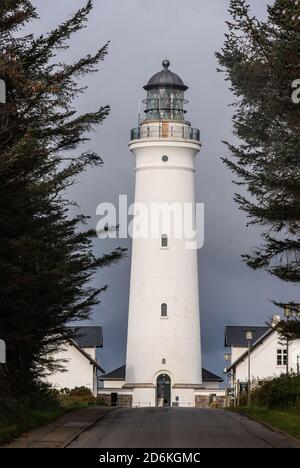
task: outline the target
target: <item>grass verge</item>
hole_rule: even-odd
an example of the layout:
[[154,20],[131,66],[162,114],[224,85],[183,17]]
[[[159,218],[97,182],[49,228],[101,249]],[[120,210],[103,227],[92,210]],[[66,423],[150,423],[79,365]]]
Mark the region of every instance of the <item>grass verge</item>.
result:
[[0,446],[9,443],[15,438],[27,431],[40,427],[53,421],[64,414],[73,409],[78,408],[78,406],[65,406],[49,409],[33,409],[29,408],[24,405],[14,401],[8,400],[0,400]]
[[101,398],[94,398],[91,390],[85,387],[76,387],[72,390],[64,389],[59,392],[42,386],[34,393],[24,395],[22,402],[9,399],[0,399],[0,446],[8,443],[23,433],[47,424],[55,420],[59,417],[68,412],[75,409],[84,408],[91,405],[103,405]]
[[253,417],[261,421],[269,424],[275,428],[281,430],[294,437],[300,439],[300,412],[293,408],[287,410],[271,409],[263,407],[240,407],[240,412]]

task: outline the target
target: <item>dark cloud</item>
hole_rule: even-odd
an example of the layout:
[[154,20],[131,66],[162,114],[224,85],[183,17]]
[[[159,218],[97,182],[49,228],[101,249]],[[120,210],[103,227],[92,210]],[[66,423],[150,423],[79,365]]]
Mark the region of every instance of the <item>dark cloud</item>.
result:
[[[221,373],[223,368],[224,324],[263,324],[276,311],[268,299],[296,299],[296,288],[260,272],[253,272],[240,261],[240,254],[259,242],[258,229],[245,227],[245,217],[232,202],[235,187],[231,183],[231,175],[219,159],[226,152],[221,140],[231,139],[231,110],[228,106],[232,99],[222,74],[217,74],[214,53],[223,46],[228,1],[170,0],[109,0],[97,0],[87,27],[72,41],[72,48],[64,53],[64,58],[70,62],[85,53],[94,51],[107,41],[111,41],[109,53],[98,73],[87,80],[90,89],[77,102],[79,112],[94,109],[99,105],[110,104],[113,110],[104,125],[97,130],[88,146],[104,155],[104,168],[91,170],[81,177],[81,183],[70,191],[70,196],[77,201],[83,212],[91,215],[91,226],[96,224],[95,208],[102,201],[115,202],[119,194],[127,194],[132,203],[134,191],[134,161],[128,150],[129,131],[137,122],[138,100],[144,96],[142,87],[151,75],[161,68],[161,59],[169,57],[172,69],[179,74],[190,87],[187,97],[190,101],[188,117],[194,126],[201,129],[203,147],[197,162],[197,200],[206,202],[206,245],[199,253],[201,316],[204,363],[210,370]],[[108,282],[110,288],[102,297],[102,303],[94,310],[93,321],[104,326],[103,366],[108,370],[124,362],[125,358],[129,284],[130,258],[118,265],[98,273],[94,281],[99,287]],[[40,33],[49,30],[83,4],[84,0],[66,0],[62,2],[47,0],[35,0],[41,20],[34,23],[34,33]],[[118,245],[130,247],[130,241],[98,241],[94,242],[96,253]],[[266,14],[266,0],[252,0],[253,11],[262,17]]]

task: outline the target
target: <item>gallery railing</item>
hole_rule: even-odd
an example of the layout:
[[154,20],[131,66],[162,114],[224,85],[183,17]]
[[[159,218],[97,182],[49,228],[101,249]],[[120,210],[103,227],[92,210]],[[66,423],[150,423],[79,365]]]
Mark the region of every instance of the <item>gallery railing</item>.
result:
[[140,127],[131,130],[131,140],[153,138],[172,138],[188,140],[193,140],[200,141],[200,130],[195,128],[184,126],[161,125],[153,126],[155,125],[147,126],[144,125]]

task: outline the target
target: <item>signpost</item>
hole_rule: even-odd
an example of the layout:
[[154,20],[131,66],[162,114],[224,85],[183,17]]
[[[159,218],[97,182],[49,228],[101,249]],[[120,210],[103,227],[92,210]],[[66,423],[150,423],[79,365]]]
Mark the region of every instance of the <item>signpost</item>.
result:
[[239,387],[240,385],[239,392],[241,394],[248,394],[248,383],[246,382],[239,382]]
[[[5,104],[6,102],[6,85],[4,80],[0,78],[0,104]],[[4,341],[0,339],[0,364],[2,364],[6,363],[6,345]]]
[[4,80],[2,79],[0,79],[0,103],[5,104],[6,102],[6,85]]
[[5,364],[6,362],[6,345],[4,341],[0,339],[0,364]]

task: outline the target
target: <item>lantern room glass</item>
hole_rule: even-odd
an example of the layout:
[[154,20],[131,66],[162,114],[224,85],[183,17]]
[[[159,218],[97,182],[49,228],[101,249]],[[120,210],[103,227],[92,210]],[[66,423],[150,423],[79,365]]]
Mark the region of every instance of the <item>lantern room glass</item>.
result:
[[147,91],[146,107],[145,112],[147,120],[167,120],[184,121],[184,91],[170,87],[165,87],[163,88],[159,88],[151,89]]

